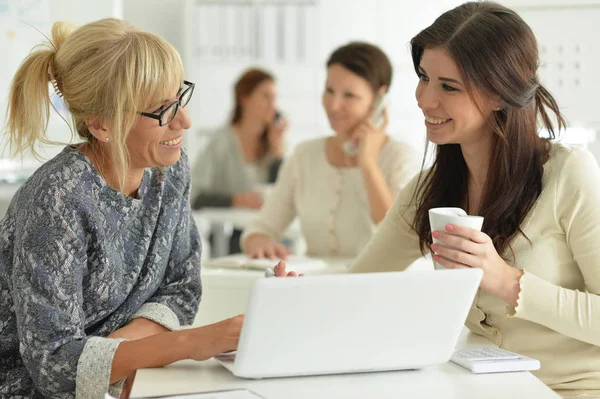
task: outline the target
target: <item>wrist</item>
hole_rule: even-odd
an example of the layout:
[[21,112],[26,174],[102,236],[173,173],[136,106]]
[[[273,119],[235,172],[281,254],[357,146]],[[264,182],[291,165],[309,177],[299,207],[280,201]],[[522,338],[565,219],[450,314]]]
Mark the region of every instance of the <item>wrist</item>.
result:
[[177,335],[175,339],[176,345],[181,351],[178,357],[184,360],[188,360],[192,358],[193,350],[196,345],[193,344],[199,340],[194,336],[198,334],[198,328],[191,328],[177,331]]
[[509,272],[507,277],[504,281],[504,286],[502,290],[503,296],[503,300],[513,307],[517,307],[518,298],[521,290],[520,283],[521,278],[524,273],[522,270],[513,267],[507,266],[511,269],[508,269]]
[[365,159],[360,159],[359,161],[359,165],[363,172],[370,173],[377,171],[379,171],[379,167],[376,159],[371,159],[367,158]]

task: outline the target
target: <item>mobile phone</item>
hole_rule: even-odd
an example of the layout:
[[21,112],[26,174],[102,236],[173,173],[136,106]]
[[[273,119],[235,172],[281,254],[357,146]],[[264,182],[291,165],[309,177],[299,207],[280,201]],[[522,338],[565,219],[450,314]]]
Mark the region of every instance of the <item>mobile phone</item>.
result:
[[372,111],[369,118],[374,124],[377,128],[381,127],[384,121],[384,115],[383,115],[386,105],[386,95],[378,95],[374,101],[372,108]]
[[[378,128],[380,128],[384,121],[383,113],[387,104],[386,103],[386,95],[378,94],[373,103],[371,112],[369,118],[374,124]],[[358,153],[358,149],[356,145],[350,140],[346,140],[343,144],[343,150],[347,156],[354,156]]]

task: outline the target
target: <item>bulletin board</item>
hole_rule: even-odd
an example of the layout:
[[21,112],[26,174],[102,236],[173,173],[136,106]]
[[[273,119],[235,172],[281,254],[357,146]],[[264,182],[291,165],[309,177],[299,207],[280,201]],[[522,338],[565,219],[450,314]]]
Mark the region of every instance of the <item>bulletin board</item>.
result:
[[600,89],[600,81],[597,77],[600,66],[600,47],[597,42],[600,35],[600,2],[587,4],[556,4],[552,6],[543,6],[513,7],[531,27],[538,40],[541,61],[539,73],[542,84],[553,94],[567,119],[571,126],[591,128],[600,132],[600,114],[597,108],[597,100]]

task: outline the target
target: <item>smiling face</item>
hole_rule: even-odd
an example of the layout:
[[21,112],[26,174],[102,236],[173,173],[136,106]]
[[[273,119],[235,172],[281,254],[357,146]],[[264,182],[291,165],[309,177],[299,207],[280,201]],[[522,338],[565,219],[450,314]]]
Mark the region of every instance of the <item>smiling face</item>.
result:
[[338,135],[348,137],[352,132],[369,114],[374,98],[374,94],[372,89],[367,80],[345,68],[339,64],[333,64],[328,69],[326,84],[322,99],[331,127]]
[[[183,132],[191,127],[191,120],[188,115],[186,108],[179,107],[174,119],[164,126],[160,126],[158,120],[140,115],[137,119],[127,138],[126,142],[130,157],[130,169],[138,169],[152,167],[173,165],[179,160],[183,143]],[[168,98],[158,99],[146,112],[157,114],[178,99],[183,89],[178,89]]]
[[488,99],[480,92],[473,93],[476,98],[481,98],[480,104],[483,114],[467,91],[464,80],[454,60],[442,49],[425,49],[419,68],[419,81],[416,91],[416,97],[419,107],[424,113],[428,140],[438,145],[449,144],[471,144],[488,139],[492,132],[488,122],[497,104]]

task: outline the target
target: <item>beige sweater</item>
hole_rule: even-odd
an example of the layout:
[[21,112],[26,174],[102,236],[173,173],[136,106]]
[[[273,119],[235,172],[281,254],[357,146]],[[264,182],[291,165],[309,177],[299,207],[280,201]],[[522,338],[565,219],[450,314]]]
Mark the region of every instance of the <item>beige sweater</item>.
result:
[[[480,290],[474,302],[466,322],[467,327],[475,333],[485,336],[503,348],[541,360],[541,370],[533,373],[564,397],[600,397],[600,272],[600,170],[593,156],[587,151],[553,144],[550,158],[544,168],[543,191],[520,227],[532,243],[519,234],[511,244],[516,260],[508,264],[525,271],[520,283],[521,291],[517,308],[509,308],[503,301]],[[382,223],[377,233],[352,266],[351,272],[374,272],[402,270],[420,256],[417,233],[410,228],[415,212],[414,206],[408,206],[416,184],[415,178],[400,195]],[[504,259],[512,259],[507,252]]]
[[[307,253],[312,256],[330,257],[337,256],[354,258],[367,243],[375,232],[376,227],[371,218],[367,191],[361,170],[357,167],[340,168],[332,166],[328,161],[326,155],[326,137],[299,143],[294,153],[283,165],[274,188],[268,197],[259,215],[250,228],[245,231],[241,239],[242,246],[245,239],[249,234],[262,233],[279,240],[287,227],[294,218],[298,216],[307,247]],[[380,151],[378,163],[392,192],[395,197],[419,169],[418,156],[411,147],[405,144],[389,139]]]

